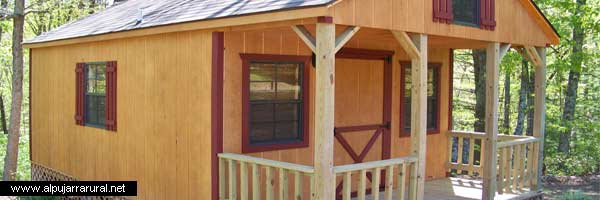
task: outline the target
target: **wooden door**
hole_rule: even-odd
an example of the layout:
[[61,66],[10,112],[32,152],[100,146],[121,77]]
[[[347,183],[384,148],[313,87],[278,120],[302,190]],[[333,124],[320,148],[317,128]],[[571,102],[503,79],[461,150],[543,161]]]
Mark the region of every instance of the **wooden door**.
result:
[[[390,129],[391,113],[391,64],[384,59],[378,57],[378,59],[354,55],[347,58],[340,58],[336,59],[335,100],[335,129],[334,134],[336,139],[334,151],[334,165],[340,165],[351,164],[386,159],[390,158],[391,133]],[[337,192],[341,191],[342,183],[338,182]],[[368,174],[369,179],[372,177]]]

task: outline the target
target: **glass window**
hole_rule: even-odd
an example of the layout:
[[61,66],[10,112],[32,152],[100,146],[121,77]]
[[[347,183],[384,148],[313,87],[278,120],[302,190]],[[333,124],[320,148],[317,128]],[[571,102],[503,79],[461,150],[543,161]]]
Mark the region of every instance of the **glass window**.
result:
[[[440,81],[440,66],[436,65],[430,64],[428,69],[427,86],[427,127],[429,134],[439,130],[438,124],[439,116],[439,105]],[[402,63],[403,74],[403,79],[404,81],[401,87],[403,88],[402,108],[402,117],[401,126],[403,131],[402,135],[410,135],[411,125],[411,89],[412,85],[411,80],[411,68],[410,63]]]
[[86,125],[99,126],[104,127],[105,123],[106,91],[106,63],[95,63],[93,64],[86,64],[85,71],[85,91],[85,121]]
[[479,1],[481,0],[453,0],[452,2],[453,6],[453,10],[454,22],[458,24],[477,26],[479,25],[479,19],[480,15],[479,10]]
[[249,101],[250,107],[250,144],[257,144],[291,142],[302,140],[302,117],[303,99],[302,95],[303,63],[281,62],[251,62],[250,67],[250,96]]

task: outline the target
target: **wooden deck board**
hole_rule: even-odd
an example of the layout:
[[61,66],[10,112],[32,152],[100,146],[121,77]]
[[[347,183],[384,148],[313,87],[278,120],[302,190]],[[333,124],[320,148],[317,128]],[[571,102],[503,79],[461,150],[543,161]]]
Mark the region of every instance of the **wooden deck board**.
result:
[[[472,200],[481,199],[482,189],[482,181],[464,178],[444,178],[446,179],[441,179],[426,181],[425,186],[425,200]],[[519,195],[529,191],[522,191],[522,193],[512,194],[497,194],[495,200],[501,200],[518,199]],[[397,199],[397,189],[393,195],[393,199]],[[366,200],[373,200],[369,194]],[[381,200],[383,200],[383,192],[382,190],[380,197]]]

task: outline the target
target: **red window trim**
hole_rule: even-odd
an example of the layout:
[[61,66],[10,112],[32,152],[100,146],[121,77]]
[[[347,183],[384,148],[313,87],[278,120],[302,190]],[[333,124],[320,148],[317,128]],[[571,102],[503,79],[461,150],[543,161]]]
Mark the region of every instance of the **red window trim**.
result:
[[[438,101],[436,107],[437,105],[436,124],[436,129],[427,129],[427,135],[437,134],[441,133],[440,129],[441,101],[441,80],[442,72],[441,74],[442,63],[436,63],[430,62],[427,67],[437,71],[439,75],[438,80],[435,84],[438,89],[437,97]],[[411,61],[400,61],[401,68],[400,73],[400,82],[401,80],[400,87],[400,122],[399,127],[400,133],[400,137],[410,137],[410,132],[404,132],[404,117],[403,113],[404,107],[404,100],[403,95],[405,91],[405,76],[404,72],[406,67],[411,67]]]
[[[309,145],[309,132],[310,134],[309,116],[310,112],[309,107],[310,95],[309,90],[311,58],[310,56],[279,55],[265,54],[240,54],[242,61],[242,153],[249,153],[269,151],[308,147]],[[281,144],[255,145],[251,145],[249,138],[249,78],[250,74],[249,69],[251,61],[275,61],[282,62],[280,61],[300,62],[304,63],[303,72],[303,82],[302,86],[303,94],[303,106],[302,125],[303,127],[302,138],[301,142]]]

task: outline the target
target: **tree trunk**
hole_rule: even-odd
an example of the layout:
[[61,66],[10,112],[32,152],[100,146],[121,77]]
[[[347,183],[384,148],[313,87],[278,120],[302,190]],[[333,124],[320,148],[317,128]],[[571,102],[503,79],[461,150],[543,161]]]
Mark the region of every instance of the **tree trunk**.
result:
[[8,134],[8,130],[6,118],[6,111],[5,107],[4,98],[2,94],[0,94],[0,122],[2,126],[2,130],[4,134]]
[[534,114],[534,105],[535,97],[534,99],[535,87],[535,71],[536,70],[532,69],[529,72],[529,76],[527,96],[527,122],[526,135],[529,136],[533,136],[533,132]]
[[24,17],[24,0],[15,0],[13,23],[13,35],[12,48],[13,62],[12,91],[12,95],[9,131],[7,149],[4,166],[3,181],[11,181],[16,179],[16,171],[18,159],[18,147],[20,134],[22,101],[23,95],[23,50],[22,45],[23,39]]
[[486,92],[486,80],[485,76],[486,72],[486,53],[485,49],[481,50],[482,49],[472,50],[473,56],[474,65],[475,85],[476,86],[475,93],[476,97],[475,116],[476,120],[474,124],[474,131],[479,132],[485,132],[485,124]]
[[504,115],[503,126],[504,134],[509,135],[510,131],[510,101],[511,97],[510,90],[511,81],[510,78],[511,74],[509,70],[505,70],[504,90]]
[[524,59],[523,58],[522,63],[520,82],[520,89],[519,96],[518,111],[517,122],[513,135],[523,135],[524,122],[527,105],[527,101],[526,103],[528,93],[529,79],[529,70],[528,61]]
[[[578,84],[580,79],[582,63],[582,59],[581,55],[583,51],[584,37],[584,32],[581,20],[581,18],[576,18],[573,26],[572,45],[571,70],[570,68],[568,81],[565,98],[564,108],[562,118],[563,125],[567,128],[560,133],[558,152],[568,153],[570,149],[571,132],[573,127],[572,124],[574,118],[577,95]],[[573,14],[575,16],[579,16],[582,12],[582,7],[586,4],[586,0],[577,0],[577,5]]]

